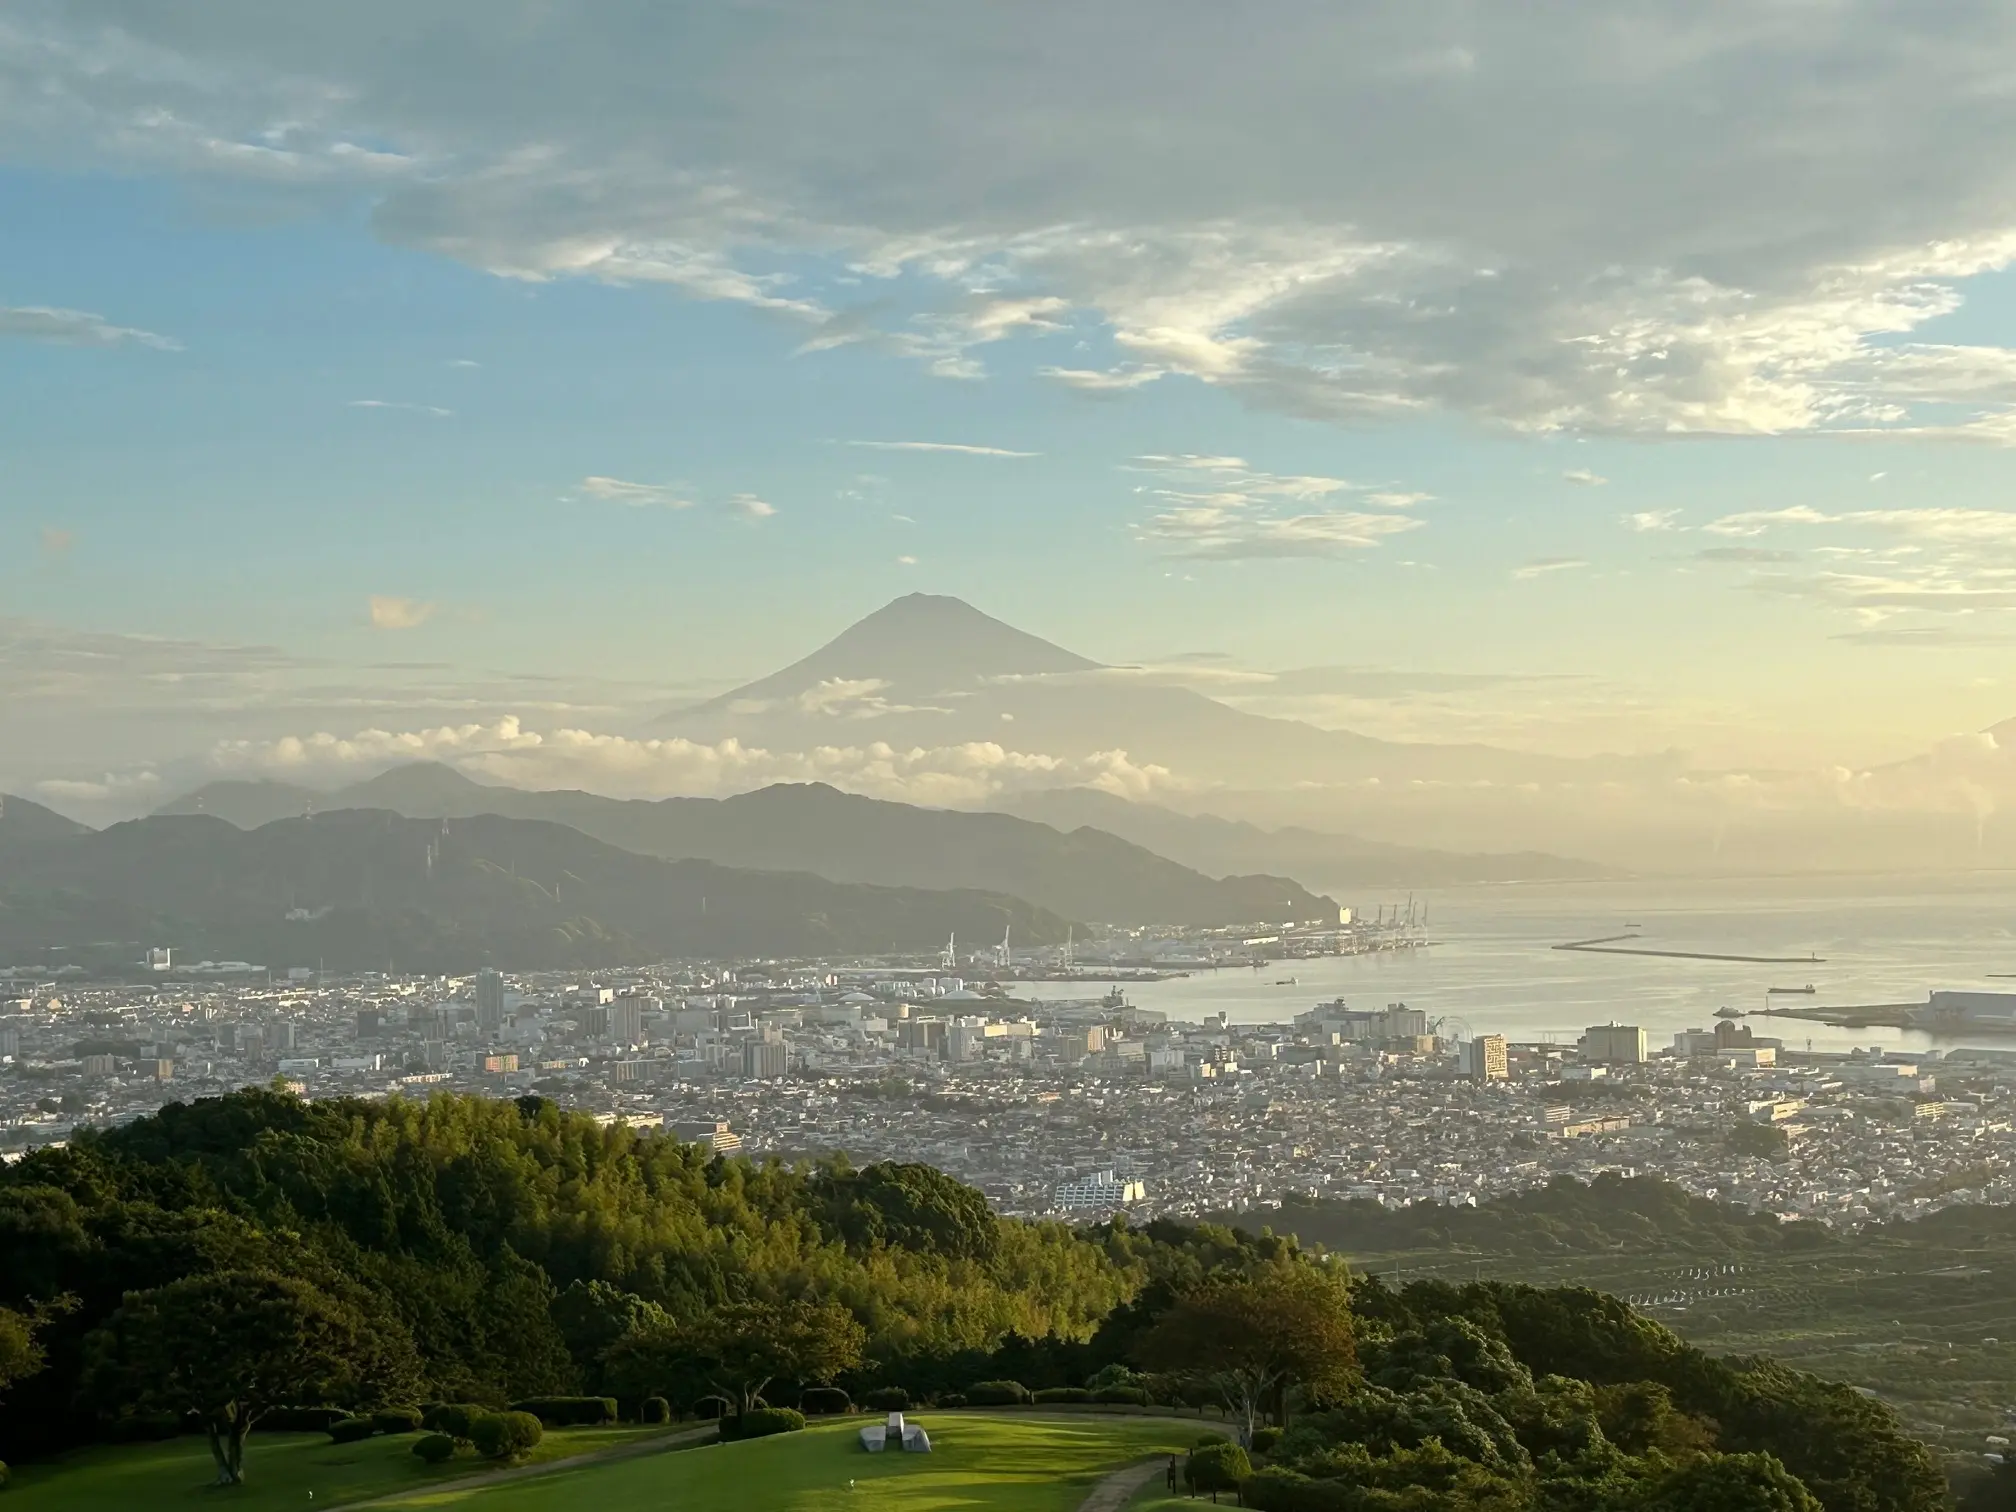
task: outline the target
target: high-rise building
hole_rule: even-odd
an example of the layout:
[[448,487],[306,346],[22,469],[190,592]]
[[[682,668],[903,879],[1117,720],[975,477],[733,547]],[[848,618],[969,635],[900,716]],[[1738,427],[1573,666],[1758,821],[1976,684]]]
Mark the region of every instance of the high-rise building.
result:
[[1643,1027],[1613,1023],[1589,1027],[1582,1038],[1582,1057],[1585,1062],[1595,1064],[1643,1064],[1647,1057],[1647,1038]]
[[743,1076],[750,1079],[777,1079],[787,1075],[789,1067],[789,1047],[780,1040],[752,1040],[743,1045]]
[[630,1045],[641,1043],[644,1036],[643,1021],[645,1001],[636,997],[623,997],[615,1000],[608,1009],[611,1036],[619,1043]]
[[502,1028],[505,1021],[504,981],[501,973],[491,968],[478,972],[475,982],[477,1022],[480,1031],[486,1035],[495,1033]]
[[1509,1078],[1509,1060],[1506,1040],[1503,1035],[1479,1036],[1462,1045],[1459,1060],[1464,1075],[1483,1081],[1504,1080]]

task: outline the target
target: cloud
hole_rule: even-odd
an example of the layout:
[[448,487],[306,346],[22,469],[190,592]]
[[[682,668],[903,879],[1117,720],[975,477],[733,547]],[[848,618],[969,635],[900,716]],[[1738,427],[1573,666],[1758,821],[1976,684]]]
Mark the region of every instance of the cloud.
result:
[[59,557],[71,551],[75,544],[75,535],[72,531],[51,526],[45,526],[39,531],[38,542],[41,552],[47,557]]
[[1390,508],[1407,508],[1433,496],[1373,488],[1344,479],[1318,475],[1276,474],[1254,468],[1242,457],[1208,454],[1149,454],[1136,458],[1130,470],[1149,473],[1156,481],[1139,490],[1154,502],[1155,512],[1135,525],[1136,539],[1174,555],[1225,560],[1334,556],[1375,548],[1385,540],[1424,526],[1419,518],[1352,507],[1307,508],[1345,495]]
[[899,555],[896,559],[897,565],[910,566],[914,566],[918,564],[918,558],[913,555]]
[[1528,581],[1563,572],[1584,569],[1590,565],[1586,560],[1575,558],[1547,557],[1532,560],[1514,569],[1511,575],[1515,580]]
[[1756,564],[1786,563],[1798,560],[1798,554],[1794,552],[1752,547],[1713,547],[1694,552],[1692,560],[1717,563]]
[[0,706],[24,706],[31,703],[105,709],[137,702],[187,703],[219,693],[245,694],[270,685],[274,678],[303,664],[272,646],[221,644],[73,629],[19,618],[0,617]]
[[570,499],[585,499],[617,503],[632,507],[656,506],[676,510],[692,508],[695,502],[685,485],[637,483],[607,476],[591,475],[581,479]]
[[749,493],[737,493],[729,502],[729,508],[744,519],[755,521],[771,518],[778,513],[778,508],[756,495]]
[[74,346],[102,347],[134,345],[165,351],[180,351],[180,344],[166,337],[141,329],[119,326],[94,313],[59,308],[28,306],[24,307],[0,307],[0,340],[11,337]]
[[1671,508],[1629,513],[1622,517],[1622,522],[1632,531],[1642,533],[1666,533],[1685,528],[1678,525],[1679,510]]
[[1576,468],[1564,472],[1562,476],[1565,481],[1582,486],[1605,486],[1610,480],[1586,468]]
[[853,440],[843,444],[853,447],[887,451],[910,452],[935,452],[999,458],[1030,458],[1040,456],[1037,452],[1014,450],[988,446],[938,442]]
[[643,740],[575,728],[533,731],[517,717],[404,731],[368,729],[344,736],[327,733],[217,742],[207,760],[214,772],[342,782],[372,770],[418,760],[445,761],[482,780],[529,788],[577,787],[622,797],[723,796],[778,782],[822,781],[868,795],[941,806],[979,806],[1007,793],[1083,785],[1135,799],[1184,787],[1166,768],[1134,761],[1123,751],[1104,751],[1073,757],[1014,750],[994,742],[969,742],[930,747],[898,747],[882,742],[830,745],[793,753],[746,746],[731,738],[712,745],[680,738]]
[[422,404],[376,399],[347,400],[347,407],[355,409],[400,412],[419,414],[435,418],[453,417],[454,411],[436,406]]
[[435,614],[437,607],[434,603],[401,597],[373,595],[368,606],[370,622],[374,628],[385,630],[404,630],[416,628],[425,623]]
[[377,0],[299,13],[102,0],[18,9],[0,36],[0,144],[11,161],[181,175],[291,202],[305,194],[364,199],[378,236],[518,280],[597,280],[737,303],[803,330],[807,348],[872,344],[955,379],[978,376],[978,351],[1012,340],[1043,350],[1076,330],[1102,355],[1038,369],[1091,394],[1187,379],[1294,416],[1351,422],[1447,411],[1521,431],[1669,436],[1833,431],[2016,440],[2016,358],[2005,348],[1926,342],[1921,329],[1961,304],[1967,280],[2016,259],[2016,166],[1995,149],[2015,128],[2016,15],[1998,6],[1865,6],[1656,0],[1634,7],[1385,6],[1369,0],[1286,0],[1260,33],[1235,35],[1224,11],[1129,0],[1093,12],[1060,0],[949,12],[922,26],[862,0],[787,0],[693,24],[679,7],[530,11],[505,28],[476,0],[405,9]]

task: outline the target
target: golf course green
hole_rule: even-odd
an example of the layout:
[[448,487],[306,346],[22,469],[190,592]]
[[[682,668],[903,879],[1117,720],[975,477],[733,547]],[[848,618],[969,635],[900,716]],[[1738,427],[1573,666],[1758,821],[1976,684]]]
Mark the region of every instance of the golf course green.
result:
[[584,1507],[603,1512],[746,1512],[952,1512],[1073,1512],[1105,1475],[1148,1457],[1182,1450],[1210,1430],[1199,1423],[1126,1418],[1044,1417],[925,1411],[914,1416],[933,1436],[930,1455],[865,1452],[857,1440],[862,1417],[819,1425],[800,1433],[575,1468],[494,1486],[416,1491],[389,1504],[403,1509],[465,1507],[470,1512],[548,1512]]
[[[325,1434],[254,1434],[247,1447],[247,1484],[231,1489],[213,1487],[214,1465],[204,1438],[191,1435],[157,1443],[87,1448],[48,1462],[16,1466],[5,1496],[9,1512],[133,1512],[140,1508],[230,1508],[234,1512],[314,1511],[496,1472],[479,1460],[462,1456],[440,1466],[426,1466],[410,1452],[417,1435],[380,1436],[349,1444],[334,1444]],[[534,1462],[553,1462],[664,1437],[665,1428],[572,1427],[550,1431],[528,1458]]]

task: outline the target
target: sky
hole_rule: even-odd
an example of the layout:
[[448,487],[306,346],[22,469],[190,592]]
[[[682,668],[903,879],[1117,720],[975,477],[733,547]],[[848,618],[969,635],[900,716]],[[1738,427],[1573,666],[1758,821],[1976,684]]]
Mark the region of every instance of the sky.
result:
[[25,0],[0,15],[0,787],[104,814],[142,809],[205,770],[285,769],[306,741],[476,725],[613,735],[792,660],[898,594],[947,593],[1097,660],[1168,669],[1243,707],[1397,740],[1474,741],[1569,756],[1673,751],[1716,770],[1852,771],[1908,759],[2016,715],[2016,512],[2008,500],[2016,404],[2016,12],[1990,3],[1650,0],[1640,5],[1415,3],[909,5],[840,0],[654,5],[498,0]]

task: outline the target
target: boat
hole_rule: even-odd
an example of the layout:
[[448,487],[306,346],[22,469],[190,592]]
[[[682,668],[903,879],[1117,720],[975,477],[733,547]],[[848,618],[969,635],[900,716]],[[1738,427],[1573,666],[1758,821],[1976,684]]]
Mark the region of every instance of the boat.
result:
[[1741,1011],[1729,1006],[1725,1006],[1717,1010],[1714,1016],[1719,1019],[1736,1019],[1744,1016]]
[[1815,995],[1817,990],[1815,986],[1809,983],[1801,987],[1772,987],[1767,989],[1767,995]]
[[1277,979],[1274,984],[1278,986],[1293,986],[1298,985],[1298,977],[1291,976],[1283,979]]

